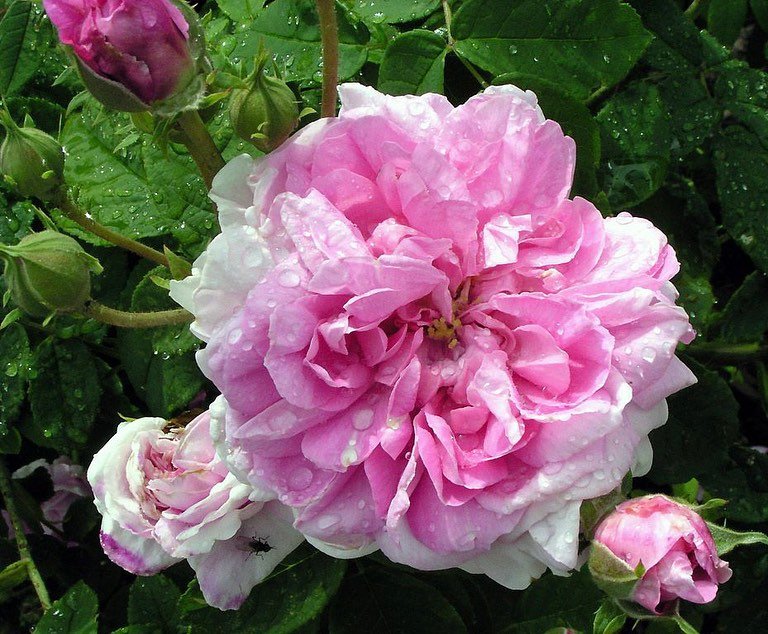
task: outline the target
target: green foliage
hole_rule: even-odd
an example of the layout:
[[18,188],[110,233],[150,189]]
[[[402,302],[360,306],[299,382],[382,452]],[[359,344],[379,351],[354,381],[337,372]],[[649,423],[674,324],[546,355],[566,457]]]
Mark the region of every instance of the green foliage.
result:
[[467,0],[455,15],[453,25],[457,54],[495,75],[511,72],[533,75],[554,82],[578,99],[585,99],[596,90],[611,87],[623,78],[636,62],[651,39],[630,7],[615,0],[522,0],[515,2],[504,0]]
[[207,634],[212,631],[219,631],[267,634],[281,634],[301,631],[322,613],[338,590],[347,568],[347,561],[330,558],[308,548],[299,548],[276,569],[268,579],[254,589],[249,598],[238,611],[223,613],[213,608],[206,607],[195,582],[181,598],[182,623],[189,628],[189,634]]
[[357,631],[362,620],[366,625],[366,630],[374,634],[405,631],[428,631],[432,629],[449,634],[460,634],[468,631],[459,614],[442,594],[429,584],[402,573],[397,574],[389,570],[377,568],[373,570],[365,570],[347,579],[331,609],[329,629],[331,634],[347,634]]
[[59,340],[48,338],[35,349],[30,362],[29,399],[32,416],[23,423],[22,432],[39,445],[55,449],[62,453],[67,453],[85,444],[96,417],[101,390],[96,362],[88,347],[81,341],[75,339]]
[[444,64],[448,49],[443,38],[431,31],[413,30],[398,36],[386,49],[379,71],[378,89],[391,95],[420,94],[431,92],[443,93]]
[[54,602],[50,609],[45,613],[35,628],[35,632],[39,634],[97,634],[98,607],[97,597],[91,589],[82,582],[78,582],[60,599]]
[[[720,497],[729,501],[717,514],[729,527],[712,527],[723,552],[740,543],[750,548],[727,553],[735,574],[712,605],[683,608],[683,616],[703,632],[754,632],[768,630],[768,557],[762,532],[768,524],[768,370],[766,364],[768,244],[768,0],[705,0],[699,3],[668,0],[339,0],[340,76],[394,95],[440,92],[457,105],[488,85],[511,84],[535,92],[543,112],[577,142],[573,195],[586,196],[607,215],[625,211],[649,219],[667,235],[682,268],[674,283],[698,333],[683,357],[699,383],[669,399],[669,422],[650,434],[655,456],[651,472],[633,485],[640,490],[684,493],[691,502]],[[452,570],[433,573],[407,570],[375,555],[353,564],[321,555],[307,544],[298,549],[255,589],[240,611],[221,612],[207,606],[190,570],[179,564],[162,575],[134,580],[105,559],[98,545],[99,516],[89,499],[76,503],[63,521],[61,540],[39,532],[40,505],[51,493],[50,483],[38,473],[13,483],[36,560],[56,602],[43,616],[12,541],[0,538],[0,631],[152,633],[268,633],[440,631],[519,634],[574,631],[610,634],[631,629],[634,622],[596,587],[584,570],[564,579],[547,574],[525,591],[509,591],[489,579]],[[177,308],[166,293],[169,279],[180,278],[219,230],[215,210],[174,121],[149,117],[140,131],[125,114],[109,112],[85,94],[76,73],[64,72],[66,58],[38,1],[0,0],[0,94],[3,106],[18,123],[31,116],[36,127],[57,138],[67,152],[64,179],[78,205],[102,225],[170,254],[173,272],[154,268],[83,229],[50,204],[38,207],[0,182],[0,242],[10,245],[53,224],[78,239],[106,268],[93,284],[93,296],[103,304],[134,312]],[[130,331],[67,315],[42,323],[20,314],[11,300],[0,312],[0,457],[13,469],[37,459],[63,453],[85,468],[124,416],[177,416],[199,399],[208,404],[216,394],[193,358],[201,344],[184,325]],[[225,161],[243,152],[262,154],[235,136],[227,114],[233,88],[248,73],[262,45],[302,107],[320,108],[321,38],[314,0],[209,0],[198,3],[215,72],[208,77],[210,99],[200,113]],[[582,509],[585,530],[621,498],[616,492]],[[639,626],[648,632],[692,631],[690,625],[672,618]]]

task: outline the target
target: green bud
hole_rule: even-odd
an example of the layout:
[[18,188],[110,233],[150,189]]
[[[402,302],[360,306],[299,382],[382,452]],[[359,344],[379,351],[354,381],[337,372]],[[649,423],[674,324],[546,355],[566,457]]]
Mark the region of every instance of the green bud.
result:
[[262,53],[256,60],[254,73],[245,81],[248,87],[236,89],[233,94],[230,109],[230,114],[233,126],[238,136],[254,145],[261,151],[269,152],[284,142],[297,126],[299,115],[297,104],[294,94],[283,80],[273,75],[266,74],[265,69],[269,57]]
[[54,138],[38,129],[30,127],[18,127],[7,113],[1,113],[0,122],[6,129],[6,137],[0,147],[0,172],[8,183],[23,196],[32,196],[44,200],[50,198],[59,188],[62,182],[64,166],[64,155],[62,147]]
[[81,309],[90,298],[90,273],[100,273],[102,268],[97,260],[85,252],[75,239],[55,231],[48,230],[26,236],[15,246],[0,245],[0,257],[5,263],[5,276],[7,285],[13,299],[23,311],[35,317],[42,318],[56,312],[73,312]]

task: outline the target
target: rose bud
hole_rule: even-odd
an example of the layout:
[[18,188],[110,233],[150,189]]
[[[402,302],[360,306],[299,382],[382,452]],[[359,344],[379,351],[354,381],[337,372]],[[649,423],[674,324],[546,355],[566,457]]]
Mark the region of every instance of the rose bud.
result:
[[234,90],[230,108],[230,114],[233,126],[238,136],[254,145],[263,152],[269,152],[284,142],[296,127],[299,117],[299,112],[294,94],[284,81],[275,76],[265,73],[265,67],[269,58],[265,53],[256,59],[254,72],[245,81],[247,87]]
[[97,260],[85,252],[75,239],[55,231],[47,230],[25,236],[16,246],[0,245],[0,257],[5,263],[5,281],[15,302],[25,312],[35,317],[45,317],[55,312],[72,312],[81,309],[90,297],[90,272],[100,273],[102,269]]
[[622,502],[599,526],[595,534],[589,561],[590,571],[597,584],[616,599],[631,601],[658,615],[668,611],[669,603],[679,598],[695,603],[708,603],[715,598],[719,584],[728,580],[732,573],[727,563],[719,558],[714,540],[704,520],[690,508],[662,495],[654,495]]
[[47,199],[58,189],[62,181],[64,165],[64,155],[61,145],[49,135],[33,127],[18,127],[8,113],[3,111],[0,115],[0,124],[6,129],[6,136],[0,148],[0,172],[8,183],[23,196]]
[[107,107],[132,112],[151,109],[161,114],[170,114],[196,106],[204,89],[205,58],[202,31],[196,13],[180,0],[43,0],[44,9],[57,29],[62,43],[71,47],[79,72],[88,90]]

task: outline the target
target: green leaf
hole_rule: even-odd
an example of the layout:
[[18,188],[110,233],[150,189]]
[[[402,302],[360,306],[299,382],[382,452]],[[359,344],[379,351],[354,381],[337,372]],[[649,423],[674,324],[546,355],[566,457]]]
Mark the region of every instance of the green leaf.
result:
[[[205,379],[199,370],[194,358],[194,353],[201,343],[190,333],[187,324],[153,329],[122,329],[118,334],[118,345],[123,365],[131,383],[140,395],[145,399],[150,410],[159,416],[168,417],[177,412],[186,409],[188,404],[205,385]],[[152,281],[154,275],[168,280],[169,272],[163,267],[159,267],[148,272],[134,290],[131,303],[132,312],[165,310],[176,307],[166,291]]]
[[12,591],[18,586],[27,581],[28,577],[27,570],[28,570],[26,561],[21,560],[10,564],[0,571],[0,604],[4,603],[12,598]]
[[698,383],[669,397],[669,418],[667,424],[652,431],[649,437],[654,450],[653,466],[648,477],[658,485],[685,482],[694,477],[720,473],[728,463],[728,448],[739,436],[739,427],[737,413],[738,405],[728,384],[715,372],[708,370],[696,362],[686,358],[686,363],[698,377]]
[[710,0],[707,16],[707,29],[713,35],[724,45],[729,47],[733,45],[738,36],[740,31],[746,20],[748,12],[749,0]]
[[19,91],[36,72],[41,59],[35,51],[35,44],[39,36],[36,30],[37,15],[33,4],[24,0],[18,0],[10,6],[0,22],[0,95],[7,97]]
[[40,445],[53,448],[66,453],[81,446],[86,442],[95,418],[101,392],[101,387],[94,359],[85,344],[76,339],[60,340],[48,338],[34,350],[31,365],[34,371],[29,382],[29,397],[32,414],[31,421],[26,421],[22,431]]
[[634,206],[651,196],[664,182],[670,154],[670,136],[669,115],[656,87],[646,83],[635,83],[608,100],[597,116],[602,142],[602,153],[603,165],[601,171],[603,186],[612,208],[620,210]]
[[6,206],[6,202],[0,193],[0,206],[5,208],[0,216],[0,243],[7,244],[15,244],[23,237],[31,232],[31,227],[35,217],[34,207],[31,203],[23,202],[15,203],[9,210]]
[[[102,224],[132,238],[145,238],[172,234],[190,255],[197,255],[215,231],[215,218],[203,183],[191,159],[169,149],[166,155],[148,140],[117,153],[113,150],[119,143],[129,121],[121,114],[106,114],[92,106],[84,113],[69,117],[62,133],[62,142],[68,152],[65,170],[67,183],[77,189],[77,203]],[[64,219],[62,223],[70,232],[97,244],[105,244]],[[100,117],[95,125],[92,116]]]
[[629,6],[613,0],[467,0],[455,14],[452,27],[456,50],[459,55],[495,75],[514,72],[530,75],[551,81],[579,100],[584,100],[597,89],[613,86],[625,76],[638,60],[651,39],[636,14]]
[[445,39],[431,31],[415,30],[400,35],[387,46],[379,71],[378,89],[386,94],[399,95],[414,94],[418,95],[430,92],[442,93],[445,58],[448,51]]
[[373,23],[392,23],[411,22],[426,17],[440,6],[440,0],[342,0],[343,3],[350,7],[353,12]]
[[721,45],[710,35],[705,31],[701,31],[681,10],[679,4],[671,0],[628,0],[639,14],[645,27],[652,32],[673,50],[695,68],[711,68],[717,66],[730,58],[730,52]]
[[267,580],[255,587],[250,596],[238,610],[223,612],[214,608],[206,607],[195,581],[180,599],[183,624],[189,628],[189,634],[209,634],[213,632],[221,632],[271,634],[287,634],[300,631],[322,613],[338,589],[347,566],[347,561],[334,559],[321,554],[307,545],[296,550],[274,571]]
[[627,616],[623,610],[613,601],[606,599],[600,605],[600,607],[595,615],[593,626],[593,634],[614,634],[620,631],[626,621]]
[[760,532],[742,532],[729,529],[710,522],[706,522],[709,528],[716,545],[719,556],[723,556],[738,546],[760,544],[768,545],[768,536]]
[[20,437],[18,431],[12,426],[19,416],[24,401],[30,354],[29,342],[26,331],[19,323],[11,325],[0,333],[0,393],[2,397],[0,401],[0,453],[17,453],[20,448]]
[[722,313],[721,322],[721,335],[724,341],[731,343],[747,343],[761,340],[768,329],[768,303],[766,299],[768,295],[768,277],[763,273],[756,271],[749,275],[730,299]]
[[691,72],[676,71],[660,81],[657,86],[662,101],[669,116],[671,141],[670,146],[673,157],[684,157],[703,144],[713,133],[720,121],[722,109],[717,106],[698,74]]
[[730,235],[749,255],[757,267],[764,271],[768,271],[768,223],[764,222],[768,214],[768,150],[757,136],[740,126],[736,125],[723,130],[715,141],[714,161],[717,178],[717,188],[722,208],[723,225]]
[[170,580],[162,575],[157,575],[150,577],[141,577],[136,579],[131,586],[128,604],[128,622],[132,625],[150,624],[165,634],[176,634],[180,615],[177,604],[181,594],[175,584]]
[[73,585],[62,598],[54,602],[49,610],[47,610],[35,628],[35,634],[97,634],[98,604],[96,594],[84,583],[80,581]]
[[741,64],[734,64],[721,72],[715,84],[715,95],[719,103],[748,128],[764,140],[768,139],[768,74],[762,71],[750,68]]
[[345,581],[339,594],[331,607],[329,629],[330,634],[343,634],[359,632],[360,624],[365,623],[366,633],[371,634],[398,632],[424,632],[433,631],[445,634],[458,634],[467,632],[466,626],[457,612],[441,593],[430,585],[405,573],[377,567],[367,569]]
[[264,4],[263,0],[216,0],[216,3],[223,12],[231,19],[236,22],[245,22],[253,19]]
[[599,191],[596,176],[596,171],[601,157],[601,143],[598,125],[586,106],[561,91],[559,87],[551,82],[530,76],[511,73],[497,77],[494,84],[512,83],[522,89],[528,89],[535,92],[540,106],[546,117],[559,123],[564,133],[572,138],[576,144],[576,165],[572,195],[579,195],[592,199]]
[[567,578],[551,575],[547,575],[535,582],[526,590],[520,594],[516,610],[511,621],[499,630],[506,634],[539,634],[550,628],[561,626],[588,632],[593,622],[593,616],[598,609],[604,595],[592,581],[585,568]]
[[[258,13],[255,19],[248,24],[247,29],[236,34],[240,41],[236,56],[231,59],[235,63],[240,59],[250,63],[262,44],[274,57],[286,81],[297,81],[313,79],[319,83],[322,75],[321,66],[322,51],[319,24],[314,0],[275,0]],[[363,23],[353,24],[344,11],[337,11],[339,35],[339,78],[343,80],[352,77],[365,63],[367,55],[366,45],[369,39],[369,34]]]

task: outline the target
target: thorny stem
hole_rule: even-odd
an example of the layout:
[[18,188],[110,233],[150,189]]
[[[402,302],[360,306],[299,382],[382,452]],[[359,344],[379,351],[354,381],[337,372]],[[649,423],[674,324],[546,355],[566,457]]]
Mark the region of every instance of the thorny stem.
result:
[[225,164],[209,132],[197,111],[185,111],[180,114],[177,122],[186,137],[184,142],[191,156],[195,162],[205,182],[207,189],[211,189],[214,176],[223,168]]
[[336,93],[338,81],[339,50],[338,29],[335,11],[335,0],[316,0],[317,9],[319,18],[322,44],[322,58],[323,68],[321,117],[331,117],[335,115],[336,105]]
[[128,328],[148,328],[171,325],[187,324],[193,320],[193,315],[184,309],[179,309],[151,312],[128,312],[111,308],[94,301],[89,301],[83,311],[84,315],[106,324]]
[[35,590],[42,608],[47,611],[51,606],[50,598],[44,582],[32,558],[22,522],[17,510],[11,486],[11,478],[4,461],[0,458],[0,491],[4,500],[6,510],[10,518],[14,532],[15,538],[21,561],[25,562],[28,576]]
[[81,226],[91,233],[113,244],[166,267],[170,267],[168,260],[164,254],[154,249],[110,229],[93,220],[68,198],[65,196],[58,202],[58,206],[67,217]]

